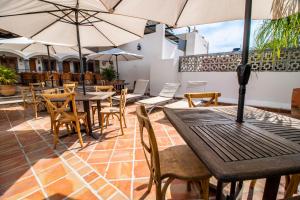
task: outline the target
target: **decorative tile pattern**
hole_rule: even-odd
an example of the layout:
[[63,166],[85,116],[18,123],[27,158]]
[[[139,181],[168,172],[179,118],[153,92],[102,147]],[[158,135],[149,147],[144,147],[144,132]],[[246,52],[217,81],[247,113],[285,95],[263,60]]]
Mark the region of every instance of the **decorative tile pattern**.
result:
[[[110,124],[104,131],[98,141],[83,135],[84,148],[81,148],[76,135],[69,136],[60,140],[56,150],[52,149],[53,139],[49,131],[49,118],[46,113],[41,113],[38,119],[33,119],[33,113],[29,110],[24,111],[20,105],[9,107],[0,107],[0,199],[61,199],[65,198],[76,199],[111,199],[115,200],[132,199],[155,199],[155,187],[152,187],[150,194],[144,195],[148,185],[149,172],[140,141],[140,134],[138,128],[138,123],[135,114],[135,105],[128,106],[127,125],[124,136],[120,134],[119,124],[116,119],[111,119]],[[152,113],[150,117],[154,128],[160,150],[174,145],[184,144],[183,140],[165,117],[162,111]],[[170,185],[167,194],[167,199],[200,199],[199,187],[193,186],[191,192],[186,191],[186,182],[177,180]],[[255,199],[262,195],[264,184],[263,180],[259,180],[254,190],[249,190],[249,181],[245,183],[243,199],[248,199],[249,193]],[[278,197],[283,197],[284,180],[283,178]],[[210,199],[214,199],[213,190]]]
[[[225,53],[219,53],[196,55],[188,56],[184,56],[180,57],[179,62],[179,72],[227,72],[236,71],[237,66],[241,63],[241,52],[227,52]],[[272,52],[270,51],[265,51],[263,55],[259,56],[258,54],[253,51],[250,52],[249,58],[249,62],[252,66],[252,71],[264,71],[287,72],[296,72],[300,71],[300,48],[296,49],[289,49],[281,51],[281,54],[279,59],[276,57],[274,61],[271,56]]]

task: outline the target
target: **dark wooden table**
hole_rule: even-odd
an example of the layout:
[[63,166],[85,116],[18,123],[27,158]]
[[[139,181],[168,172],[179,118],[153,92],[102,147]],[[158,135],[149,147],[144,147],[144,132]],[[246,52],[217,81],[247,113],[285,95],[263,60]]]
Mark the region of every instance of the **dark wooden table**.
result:
[[266,178],[263,200],[271,200],[276,199],[281,176],[296,173],[300,173],[300,120],[250,107],[245,107],[245,123],[240,124],[235,121],[237,107],[233,106],[227,106],[225,107],[197,108],[189,109],[175,109],[165,108],[164,111],[170,121],[185,141],[205,164],[210,171],[218,180],[216,200],[222,198],[223,183],[230,182],[234,183],[238,181]]
[[95,101],[97,104],[98,117],[99,127],[101,127],[101,123],[102,121],[100,112],[101,110],[101,101],[106,99],[114,95],[116,93],[114,92],[87,92],[85,96],[83,93],[77,93],[75,97],[75,100],[78,101],[82,101],[83,103],[84,111],[87,113],[88,125],[90,131],[90,135],[94,138],[97,139],[99,138],[99,134],[94,133],[92,130],[92,125],[90,109],[90,101]]

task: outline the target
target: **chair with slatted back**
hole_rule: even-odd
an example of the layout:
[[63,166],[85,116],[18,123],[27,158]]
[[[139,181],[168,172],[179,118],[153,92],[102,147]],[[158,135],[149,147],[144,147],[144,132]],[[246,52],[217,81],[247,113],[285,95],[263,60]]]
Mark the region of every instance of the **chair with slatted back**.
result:
[[[199,93],[185,93],[184,96],[188,101],[189,107],[205,106],[209,106],[212,105],[217,106],[218,104],[218,97],[222,96],[221,95],[221,93],[217,92],[201,92]],[[198,100],[201,99],[201,101],[196,103],[195,100]],[[207,99],[208,97],[208,100],[204,102],[203,99]]]
[[44,88],[45,86],[45,82],[40,82],[36,83],[29,83],[29,86],[32,87],[37,87]]
[[116,116],[118,119],[120,123],[120,127],[121,129],[122,135],[124,134],[123,127],[123,120],[124,122],[125,127],[127,127],[126,122],[125,116],[126,108],[126,102],[127,88],[121,90],[120,100],[119,107],[104,107],[100,112],[102,121],[101,130],[101,134],[103,131],[104,121],[106,121],[106,127],[108,124],[109,116]]
[[[83,142],[81,132],[80,124],[82,123],[85,127],[87,133],[89,133],[89,131],[87,119],[87,114],[84,112],[77,112],[77,110],[75,100],[75,94],[73,93],[63,93],[59,94],[42,94],[42,96],[45,100],[51,114],[53,116],[51,120],[52,120],[53,126],[54,144],[55,149],[58,142],[58,136],[60,127],[66,124],[69,124],[73,126],[77,133],[81,147],[83,147]],[[63,101],[63,104],[58,106],[58,105],[54,103],[58,101]],[[69,108],[71,102],[72,108],[72,109]]]
[[43,103],[40,98],[36,93],[33,86],[29,86],[31,87],[25,87],[21,89],[21,94],[22,96],[24,109],[29,108],[27,107],[32,107],[34,111],[35,115],[35,118],[39,117],[38,116],[39,107],[43,105]]
[[78,83],[76,82],[71,82],[69,83],[65,83],[63,84],[64,92],[67,93],[74,93],[77,87]]
[[[203,163],[202,163],[188,146],[184,145],[173,146],[161,151],[158,151],[158,147],[154,131],[145,108],[143,105],[139,105],[136,110],[137,117],[139,122],[140,134],[141,142],[146,160],[148,166],[150,171],[150,178],[147,192],[148,194],[151,190],[154,181],[156,188],[156,199],[160,200],[165,199],[165,194],[168,187],[171,182],[175,179],[180,179],[185,180],[189,182],[195,182],[200,184],[200,191],[202,191],[202,197],[206,200],[208,200],[209,196],[209,179],[212,175],[210,173]],[[163,188],[161,183],[166,179]]]
[[[99,86],[95,86],[95,91],[98,92],[112,92],[114,88],[114,86],[112,85],[103,85]],[[112,105],[112,97],[108,97],[110,98],[107,98],[106,102],[101,102],[101,107],[111,107]],[[97,104],[95,103],[93,103],[91,107],[92,109],[92,121],[94,125],[94,117],[96,113],[97,109]]]

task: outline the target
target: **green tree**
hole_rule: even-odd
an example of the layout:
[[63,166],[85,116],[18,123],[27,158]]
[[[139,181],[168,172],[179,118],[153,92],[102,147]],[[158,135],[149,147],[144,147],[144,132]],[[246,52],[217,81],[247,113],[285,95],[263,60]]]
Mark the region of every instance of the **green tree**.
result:
[[18,76],[17,75],[15,71],[11,69],[4,66],[1,66],[0,64],[0,84],[5,85],[12,85],[16,83],[17,81]]
[[274,20],[264,20],[262,24],[256,33],[255,44],[256,42],[256,49],[260,55],[266,50],[269,49],[272,51],[272,58],[275,59],[277,55],[279,59],[281,50],[287,48],[295,48],[299,47],[300,35],[300,13],[296,13],[287,17]]

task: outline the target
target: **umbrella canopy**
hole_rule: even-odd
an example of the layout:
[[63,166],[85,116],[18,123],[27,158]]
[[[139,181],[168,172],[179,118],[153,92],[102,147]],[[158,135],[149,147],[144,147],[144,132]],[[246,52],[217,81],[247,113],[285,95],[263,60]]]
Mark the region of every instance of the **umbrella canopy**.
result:
[[142,59],[143,57],[144,56],[140,55],[124,51],[124,50],[118,48],[114,48],[109,50],[99,52],[97,53],[91,54],[87,56],[88,59],[99,60],[110,61],[115,60],[117,68],[117,78],[119,78],[118,73],[118,61],[126,61]]
[[118,48],[114,48],[109,50],[98,52],[99,53],[94,53],[87,56],[88,59],[90,59],[110,61],[114,59],[115,59],[116,56],[118,56],[118,61],[126,61],[142,59],[143,57],[144,56],[140,55],[124,51],[124,50]]
[[[157,0],[118,0],[114,1],[108,0],[102,0],[113,13],[129,16],[133,16],[160,22],[173,26],[180,27],[203,24],[225,21],[243,19],[245,14],[245,4],[246,0],[163,0],[165,1]],[[278,19],[300,11],[299,0],[252,0],[252,19]]]
[[[4,39],[0,40],[0,49],[1,51],[10,50],[18,51],[24,55],[24,58],[28,58],[32,55],[38,55],[36,54],[46,55],[48,54],[47,47],[48,45],[49,47],[49,52],[52,57],[56,56],[59,58],[69,55],[79,56],[78,55],[78,47],[64,46],[63,46],[53,43],[42,42],[33,40],[24,37],[20,37],[18,38],[8,39]],[[85,48],[81,48],[83,54],[90,54],[95,52],[89,50]]]
[[[126,16],[111,14],[106,6],[100,0],[53,0],[49,1],[43,0],[1,0],[0,15],[0,28],[14,33],[23,36],[40,41],[78,46],[79,50],[80,66],[82,74],[84,70],[82,57],[81,47],[92,46],[118,46],[140,38],[144,35],[144,30],[147,20]],[[85,83],[83,79],[83,90],[85,95]]]
[[34,0],[1,0],[0,15],[0,28],[28,38],[40,41],[48,42],[73,46],[78,46],[76,24],[79,25],[80,40],[81,46],[85,47],[90,46],[118,46],[136,40],[143,36],[146,20],[125,16],[110,14],[105,6],[98,0],[54,0],[50,1]]

